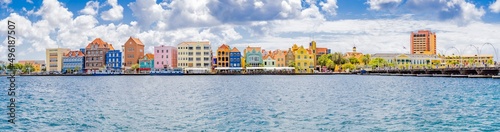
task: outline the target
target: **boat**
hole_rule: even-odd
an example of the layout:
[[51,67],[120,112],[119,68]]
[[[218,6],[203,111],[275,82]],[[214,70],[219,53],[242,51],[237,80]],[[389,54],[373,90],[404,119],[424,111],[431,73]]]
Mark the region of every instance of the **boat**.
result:
[[100,70],[96,71],[91,71],[86,74],[89,74],[93,76],[107,76],[116,75],[120,75],[123,73],[119,71],[105,70],[103,71]]
[[184,74],[182,70],[183,69],[167,69],[169,70],[154,71],[150,71],[150,75],[182,75]]

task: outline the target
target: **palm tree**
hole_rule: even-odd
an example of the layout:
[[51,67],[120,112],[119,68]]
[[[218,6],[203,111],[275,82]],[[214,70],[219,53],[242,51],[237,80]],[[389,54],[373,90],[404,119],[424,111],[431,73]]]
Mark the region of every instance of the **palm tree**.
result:
[[371,55],[369,54],[365,54],[364,56],[363,54],[362,61],[364,66],[366,67],[369,63],[371,59]]

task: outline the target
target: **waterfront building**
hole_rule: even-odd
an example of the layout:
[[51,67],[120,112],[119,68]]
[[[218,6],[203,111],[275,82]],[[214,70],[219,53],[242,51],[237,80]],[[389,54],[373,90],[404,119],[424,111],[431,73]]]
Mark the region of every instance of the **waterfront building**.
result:
[[276,67],[276,59],[275,61],[274,57],[272,53],[267,53],[263,58],[263,63],[264,65],[262,66],[267,67]]
[[63,65],[63,56],[69,52],[70,50],[71,49],[63,48],[48,48],[50,49],[46,49],[46,57],[45,64],[47,65],[46,67],[46,71],[52,72],[55,71],[59,72],[62,71]]
[[411,35],[410,44],[411,48],[410,51],[411,53],[409,54],[420,54],[435,55],[436,53],[436,33],[432,32],[428,30],[420,30],[417,32],[412,32]]
[[145,46],[143,42],[138,38],[129,37],[129,39],[122,45],[123,59],[123,65],[126,70],[131,69],[132,65],[140,63],[139,62],[139,58],[140,60],[143,56],[144,58],[144,48]]
[[155,46],[154,49],[154,68],[157,70],[164,69],[168,69],[177,68],[177,48],[172,46],[169,46],[161,45],[159,46]]
[[100,38],[97,38],[94,40],[86,46],[85,51],[85,70],[104,70],[106,65],[106,53],[110,50],[115,50],[112,45],[104,41]]
[[154,70],[154,54],[148,53],[146,54],[140,59],[139,60],[139,71],[149,71]]
[[358,53],[355,45],[354,47],[353,47],[351,52],[347,52],[344,54],[344,58],[348,59],[352,57],[357,59],[359,63],[362,63],[363,62],[362,57],[363,59],[363,53],[359,52]]
[[[306,49],[302,46],[301,46],[297,48],[298,49],[294,52],[295,58],[295,67],[296,65],[295,72],[298,73],[312,73],[314,68],[314,56],[315,56],[310,49]],[[295,44],[294,46],[296,46]]]
[[206,73],[211,72],[213,68],[211,62],[212,64],[212,58],[213,58],[211,46],[209,41],[199,41],[195,42],[181,42],[177,47],[177,67],[183,68],[184,73]]
[[217,50],[217,63],[216,67],[229,67],[230,61],[229,62],[230,54],[230,47],[228,45],[224,44],[222,44]]
[[433,67],[437,65],[442,67],[442,58],[436,55],[418,54],[411,54],[391,53],[377,53],[373,55],[372,54],[372,59],[377,58],[381,58],[387,61],[388,64],[385,65],[385,67],[406,68],[419,68],[432,66]]
[[106,54],[106,69],[111,70],[117,71],[121,71],[122,69],[122,52],[118,50],[109,50]]
[[245,66],[248,67],[259,67],[263,66],[263,61],[262,59],[263,55],[261,51],[261,47],[252,47],[248,46],[245,50],[244,48],[245,62]]
[[75,50],[77,51],[71,51],[64,55],[63,60],[63,72],[77,72],[82,73],[85,67],[85,60],[84,62],[85,57],[84,53],[79,50]]
[[292,52],[292,48],[289,48],[289,50],[285,52],[285,64],[286,66],[290,66],[291,63],[295,63],[295,56],[293,50]]
[[236,47],[232,47],[234,48],[230,51],[229,59],[230,57],[230,67],[242,67],[241,63],[242,63],[241,59],[242,59],[241,53]]
[[288,67],[288,65],[286,63],[286,52],[278,49],[278,50],[273,51],[273,55],[276,62],[276,67]]
[[317,63],[317,54],[316,43],[317,42],[313,41],[309,43],[309,48],[307,49],[311,51],[311,57],[313,60],[313,69],[314,67]]
[[486,66],[495,64],[494,63],[493,58],[495,57],[491,54],[483,54],[481,55],[464,55],[460,56],[458,55],[454,55],[444,56],[444,63],[448,64],[449,65],[456,65],[461,64],[464,66],[482,66],[486,65]]
[[45,64],[45,61],[43,60],[21,60],[17,62],[20,64],[25,65],[29,65],[33,66],[33,69],[30,69],[32,73],[33,72],[41,72],[42,70],[42,66],[46,65]]

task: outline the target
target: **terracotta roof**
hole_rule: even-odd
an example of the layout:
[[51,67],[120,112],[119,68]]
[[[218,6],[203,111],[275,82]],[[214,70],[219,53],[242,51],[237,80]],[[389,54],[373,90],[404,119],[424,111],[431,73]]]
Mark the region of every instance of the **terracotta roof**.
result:
[[252,47],[248,46],[244,51],[245,52],[250,52],[255,49],[256,52],[260,52],[261,51],[261,47]]
[[193,45],[197,44],[206,45],[210,45],[210,42],[208,41],[185,41],[187,42],[182,42],[178,44],[178,46],[185,45]]
[[105,43],[101,38],[97,38],[95,39],[85,47],[88,48],[92,48],[90,47],[94,44],[97,44],[98,46],[98,48],[109,48],[113,50],[114,50],[114,49],[110,43],[109,45],[106,41]]
[[78,50],[76,51],[70,51],[66,54],[63,56],[67,57],[74,56],[83,57],[84,55],[85,54]]
[[149,60],[155,59],[154,58],[154,54],[148,53],[144,56]]
[[326,53],[327,52],[327,48],[316,48],[316,52],[319,53],[323,52]]
[[236,47],[232,47],[234,48],[230,51],[233,52],[240,52]]
[[136,44],[140,45],[144,45],[142,42],[142,40],[141,42],[139,38],[135,38],[131,37],[128,39],[132,39]]
[[224,44],[223,44],[217,49],[220,50],[226,49],[230,50],[230,47],[228,45]]

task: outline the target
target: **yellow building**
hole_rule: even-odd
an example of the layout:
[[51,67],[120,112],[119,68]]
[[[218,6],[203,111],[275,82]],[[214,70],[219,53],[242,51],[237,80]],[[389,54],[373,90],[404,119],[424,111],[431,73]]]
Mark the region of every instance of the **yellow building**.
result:
[[42,65],[45,65],[45,61],[41,60],[21,60],[17,62],[20,64],[25,65],[27,65],[28,64],[33,66],[32,72],[40,72],[42,68]]
[[[300,46],[294,51],[295,59],[295,64],[296,68],[295,69],[295,73],[313,73],[314,66],[314,62],[313,58],[314,55],[310,49],[306,49],[302,46]],[[294,49],[294,47],[291,48]],[[296,46],[295,44],[294,46]]]
[[317,54],[316,43],[317,42],[313,41],[309,43],[309,50],[311,50],[311,55],[313,56],[311,56],[313,60],[313,66],[317,64]]
[[45,62],[46,66],[46,71],[61,71],[63,66],[63,56],[66,54],[70,51],[70,49],[62,48],[52,48],[50,49],[46,49],[46,58]]
[[494,63],[493,59],[493,55],[489,55],[485,54],[487,55],[466,55],[460,56],[456,55],[446,56],[444,58],[445,63],[452,64],[460,64],[460,62],[464,65],[471,65],[475,64],[478,65],[482,65],[486,64],[490,65]]

